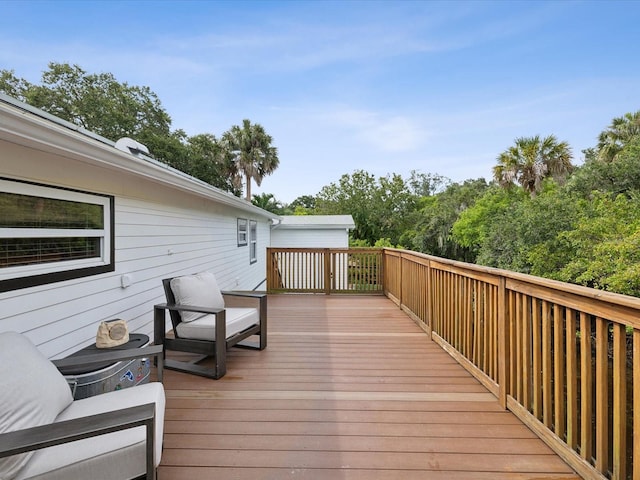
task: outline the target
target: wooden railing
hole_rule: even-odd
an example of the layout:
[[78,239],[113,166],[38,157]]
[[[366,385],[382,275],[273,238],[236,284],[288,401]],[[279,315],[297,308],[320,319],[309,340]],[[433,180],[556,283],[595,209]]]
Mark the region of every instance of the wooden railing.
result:
[[446,350],[497,396],[502,405],[514,413],[572,466],[583,478],[640,479],[640,299],[520,274],[437,258],[406,251],[386,249],[384,255],[385,293],[406,311]]
[[283,248],[267,248],[267,290],[271,293],[296,292],[325,293],[375,293],[382,294],[383,290],[382,275],[382,249],[339,249],[319,248],[315,249]]
[[[443,259],[403,250],[383,249],[377,258],[371,250],[366,253],[381,261],[360,264],[347,260],[293,260],[286,255],[301,258],[323,250],[288,249],[270,249],[269,291],[305,291],[304,284],[313,285],[306,291],[341,292],[340,288],[326,288],[327,282],[334,281],[327,274],[333,261],[347,266],[364,265],[369,273],[359,276],[358,288],[343,291],[376,291],[382,286],[385,294],[416,321],[431,337],[464,366],[497,397],[502,405],[512,411],[584,478],[640,479],[640,299],[521,274]],[[311,271],[321,265],[323,285],[313,283]],[[375,278],[370,290],[365,289],[363,282],[369,278]],[[348,259],[359,251],[340,251]]]

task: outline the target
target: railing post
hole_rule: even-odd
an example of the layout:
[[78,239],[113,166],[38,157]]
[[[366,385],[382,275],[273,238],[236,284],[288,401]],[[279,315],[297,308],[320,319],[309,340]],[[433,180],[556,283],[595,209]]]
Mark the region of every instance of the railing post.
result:
[[324,257],[324,286],[325,294],[329,295],[331,291],[331,252],[329,248],[325,248],[323,253]]
[[266,276],[267,282],[266,289],[267,287],[267,292],[271,292],[273,288],[272,281],[272,269],[273,271],[272,262],[273,262],[272,257],[272,252],[271,247],[267,247],[266,252],[267,250],[266,256],[267,260],[266,261]]
[[399,298],[399,305],[401,309],[404,303],[404,296],[403,285],[404,287],[403,278],[403,255],[401,251],[399,254],[399,290],[398,294]]
[[433,328],[433,300],[432,281],[431,277],[432,273],[431,268],[431,260],[429,259],[427,260],[426,269],[427,276],[426,283],[426,294],[427,300],[426,309],[426,313],[428,325],[428,333],[430,338],[432,338]]
[[507,309],[506,286],[506,280],[504,276],[500,276],[498,288],[498,307],[497,311],[498,345],[498,373],[497,377],[499,390],[498,401],[503,408],[507,409],[507,391],[509,383],[507,364],[508,350],[507,337]]

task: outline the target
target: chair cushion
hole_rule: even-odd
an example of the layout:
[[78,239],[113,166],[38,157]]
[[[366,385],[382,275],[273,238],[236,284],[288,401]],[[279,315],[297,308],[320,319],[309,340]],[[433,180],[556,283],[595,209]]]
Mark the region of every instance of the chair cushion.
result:
[[[259,311],[255,308],[226,308],[226,336],[228,338],[244,330],[249,327],[260,323]],[[179,324],[176,329],[180,337],[185,338],[203,340],[215,340],[215,333],[216,315],[210,314],[191,322]]]
[[[210,272],[204,272],[198,274],[173,278],[170,282],[170,285],[177,305],[213,308],[224,308],[224,299],[217,283],[215,276]],[[180,312],[181,316],[182,322],[191,322],[206,315],[205,313],[191,312]]]
[[[146,468],[146,431],[144,427],[138,427],[44,449],[37,451],[15,480],[37,479],[58,480],[81,479],[130,479],[144,475]],[[111,392],[75,401],[57,417],[55,421],[63,421],[148,403],[156,403],[155,438],[154,462],[157,467],[161,459],[165,405],[165,394],[162,384],[155,382]]]
[[[15,332],[0,333],[0,381],[3,385],[0,389],[0,433],[8,432],[51,423],[66,408],[74,401],[68,383],[55,367],[26,336]],[[34,451],[23,454],[0,459],[0,479],[12,479],[34,454]]]

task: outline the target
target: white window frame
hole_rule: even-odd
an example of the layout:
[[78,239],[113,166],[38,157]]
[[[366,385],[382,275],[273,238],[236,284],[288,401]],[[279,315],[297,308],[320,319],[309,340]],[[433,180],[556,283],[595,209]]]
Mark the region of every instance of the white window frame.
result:
[[239,247],[248,245],[248,220],[245,218],[237,218],[237,246]]
[[257,220],[249,220],[249,241],[250,249],[249,247],[250,257],[250,264],[257,263]]
[[0,268],[0,292],[10,290],[86,276],[114,270],[113,231],[113,210],[114,206],[113,197],[42,185],[0,178],[0,192],[95,204],[103,207],[103,229],[68,229],[46,228],[0,228],[0,238],[93,237],[99,237],[100,255],[94,258],[84,259],[63,260],[38,264]]

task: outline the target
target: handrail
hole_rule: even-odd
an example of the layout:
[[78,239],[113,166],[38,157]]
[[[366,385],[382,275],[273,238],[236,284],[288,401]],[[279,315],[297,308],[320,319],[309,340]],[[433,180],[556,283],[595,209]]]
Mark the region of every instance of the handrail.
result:
[[498,397],[501,404],[513,412],[584,478],[640,479],[640,372],[640,299],[508,271],[458,262],[403,250],[384,249],[385,293],[422,326],[447,351]]
[[[290,291],[331,293],[350,292],[383,292],[497,397],[501,405],[514,413],[585,479],[640,479],[640,314],[640,299],[518,273],[449,260],[400,249],[339,250],[323,249],[271,249],[268,254],[267,282],[269,293]],[[362,253],[375,260],[364,264]],[[337,282],[334,278],[336,272],[341,276]]]

